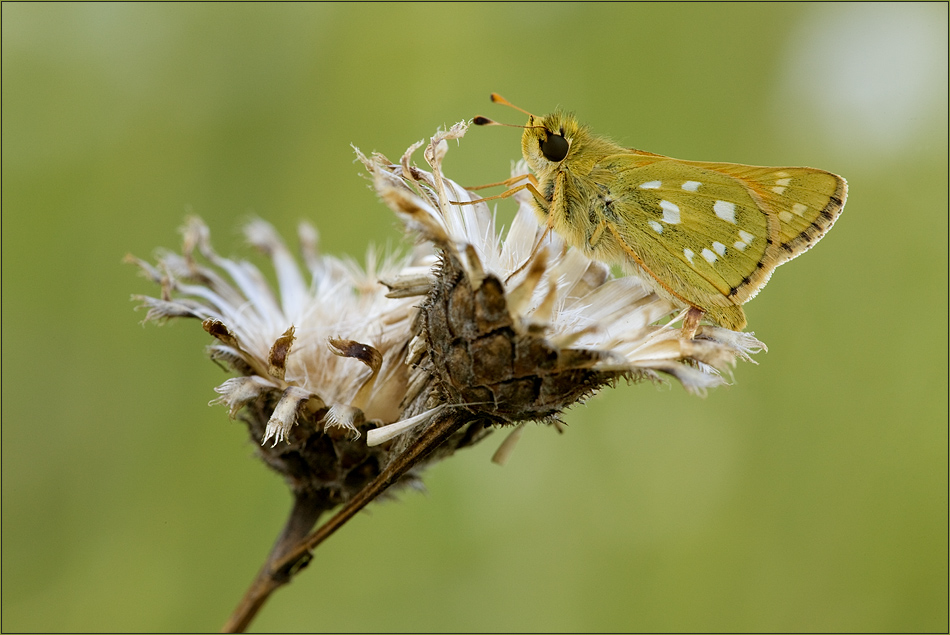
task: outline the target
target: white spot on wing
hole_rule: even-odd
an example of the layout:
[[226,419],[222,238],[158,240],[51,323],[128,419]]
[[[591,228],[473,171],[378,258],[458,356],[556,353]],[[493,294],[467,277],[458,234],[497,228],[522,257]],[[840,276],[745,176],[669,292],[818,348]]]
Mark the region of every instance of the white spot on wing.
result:
[[777,186],[770,189],[775,193],[780,195],[784,194],[786,188],[783,186]]
[[662,225],[658,222],[654,220],[650,220],[649,223],[651,227],[656,233],[661,234],[663,233],[663,229]]
[[651,181],[640,184],[639,187],[641,189],[657,189],[661,187],[661,181],[655,180],[656,181]]
[[725,256],[726,246],[721,243],[717,242],[713,242],[712,244],[713,250],[720,256]]
[[714,204],[713,208],[716,215],[717,216],[722,219],[733,224],[736,224],[735,213],[735,204],[731,202],[717,200]]
[[783,186],[788,186],[790,183],[792,179],[790,178],[783,178],[776,181],[776,185]]
[[694,252],[688,248],[684,248],[683,252],[685,256],[690,263],[691,265],[693,262]]
[[754,235],[747,232],[743,230],[739,230],[738,234],[741,240],[747,244],[751,244],[752,240],[754,239]]
[[792,212],[797,215],[802,217],[807,210],[807,206],[800,203],[795,203],[792,208]]
[[717,258],[716,254],[704,247],[701,253],[704,258],[711,264],[716,263]]
[[680,208],[675,204],[665,200],[660,200],[659,204],[663,211],[663,221],[669,224],[678,224],[680,221]]
[[700,182],[690,180],[683,183],[681,187],[684,190],[693,192],[697,191],[701,184]]
[[737,241],[734,243],[734,247],[740,251],[744,251],[744,249],[748,246],[745,242],[741,241]]
[[788,173],[783,171],[780,171],[775,173],[775,176],[780,177],[788,177],[789,175]]
[[779,213],[779,217],[781,221],[787,223],[792,220],[793,216],[790,212],[786,211],[782,211]]

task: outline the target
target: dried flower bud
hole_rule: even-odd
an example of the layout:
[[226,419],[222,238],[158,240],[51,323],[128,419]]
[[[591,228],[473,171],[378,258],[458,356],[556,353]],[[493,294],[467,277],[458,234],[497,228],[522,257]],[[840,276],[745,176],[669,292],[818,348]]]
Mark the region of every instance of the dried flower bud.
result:
[[[488,207],[473,195],[440,173],[451,140],[463,137],[467,127],[464,122],[433,136],[423,153],[432,171],[411,166],[411,154],[424,144],[414,144],[398,163],[358,153],[380,197],[421,241],[412,257],[377,259],[371,250],[365,270],[318,252],[317,230],[302,224],[298,232],[309,281],[272,227],[260,219],[245,226],[246,239],[273,262],[278,285],[274,290],[253,264],[221,257],[211,247],[210,232],[200,220],[190,218],[184,229],[183,254],[162,253],[156,266],[130,257],[161,290],[161,298],[136,296],[148,310],[146,322],[194,316],[215,339],[208,353],[238,375],[214,389],[221,395],[210,403],[227,406],[230,417],[242,416],[265,462],[284,476],[296,492],[334,504],[349,500],[448,408],[463,408],[469,421],[426,459],[430,463],[483,438],[495,427],[534,419],[553,424],[563,409],[619,378],[658,380],[664,375],[676,378],[690,391],[701,392],[720,383],[737,358],[744,360],[764,346],[751,335],[703,325],[694,340],[681,339],[679,329],[657,322],[673,315],[675,308],[633,277],[618,278],[538,226],[528,200],[519,197],[520,208],[506,236],[500,236]],[[500,462],[511,448],[507,442],[496,458]],[[417,476],[410,471],[401,482],[413,482]]]

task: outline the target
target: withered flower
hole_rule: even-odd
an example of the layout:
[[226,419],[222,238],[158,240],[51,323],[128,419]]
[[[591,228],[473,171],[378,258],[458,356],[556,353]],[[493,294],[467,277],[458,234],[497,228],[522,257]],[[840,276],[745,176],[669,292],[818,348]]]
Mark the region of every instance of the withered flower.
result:
[[[510,229],[502,237],[489,206],[473,194],[442,175],[441,166],[450,140],[462,138],[468,125],[461,123],[433,136],[423,152],[431,172],[409,163],[423,142],[413,145],[397,164],[376,153],[369,158],[356,150],[381,200],[401,218],[417,241],[409,256],[379,258],[371,250],[365,268],[318,252],[316,229],[302,223],[298,234],[309,281],[271,226],[257,219],[244,228],[248,241],[272,259],[279,288],[275,291],[253,264],[221,257],[212,249],[206,225],[194,218],[185,224],[183,254],[161,253],[156,265],[131,258],[162,289],[161,298],[135,296],[148,310],[146,322],[193,316],[215,340],[208,353],[236,374],[215,389],[221,395],[210,403],[224,405],[246,423],[264,461],[287,479],[296,501],[282,537],[226,628],[243,630],[268,596],[306,563],[313,547],[391,485],[418,483],[420,469],[486,437],[492,430],[532,421],[558,426],[560,412],[607,384],[627,380],[674,378],[696,394],[722,383],[737,358],[745,360],[764,346],[751,335],[703,325],[692,339],[683,339],[675,308],[632,276],[619,277],[539,226],[529,200],[522,198]],[[314,533],[306,536],[323,513],[342,503],[343,509]],[[501,462],[511,446],[505,442],[495,458]]]

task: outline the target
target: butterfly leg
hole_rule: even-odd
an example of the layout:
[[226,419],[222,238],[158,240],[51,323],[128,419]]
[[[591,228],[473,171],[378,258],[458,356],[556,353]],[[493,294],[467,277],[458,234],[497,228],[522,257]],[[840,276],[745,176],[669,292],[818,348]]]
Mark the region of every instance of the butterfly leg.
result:
[[705,314],[705,311],[694,306],[691,306],[683,320],[682,333],[682,339],[693,339],[698,329],[700,321]]
[[515,176],[499,182],[491,183],[477,186],[467,187],[465,189],[474,191],[503,185],[507,187],[522,180],[527,179],[537,187],[538,183],[535,176],[532,174],[529,173],[521,175]]
[[588,244],[592,249],[596,247],[604,233],[607,227],[607,222],[603,219],[593,230],[588,238]]
[[544,200],[536,184],[537,182],[532,175],[529,175],[534,182],[530,182],[522,184],[507,190],[498,195],[476,199],[469,201],[449,201],[449,203],[456,205],[470,205],[503,198],[509,198],[519,191],[527,189],[533,195],[536,200]]
[[549,226],[538,238],[529,255],[522,264],[508,275],[505,279],[506,286],[513,278],[527,267],[535,258],[538,254],[545,240],[552,230]]

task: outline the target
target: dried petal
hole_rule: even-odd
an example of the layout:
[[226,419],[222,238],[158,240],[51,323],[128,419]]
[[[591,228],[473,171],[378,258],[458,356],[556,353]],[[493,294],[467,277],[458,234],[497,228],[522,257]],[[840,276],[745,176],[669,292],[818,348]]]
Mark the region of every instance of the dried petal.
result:
[[301,407],[309,401],[312,396],[310,392],[298,387],[291,386],[285,390],[273,413],[268,421],[261,445],[265,445],[269,439],[273,439],[272,447],[281,441],[287,441],[290,430],[295,424]]
[[286,369],[286,362],[291,350],[294,339],[294,326],[291,326],[275,341],[268,354],[268,373],[273,377],[280,380],[284,380]]
[[329,433],[331,428],[342,428],[352,440],[356,440],[360,438],[361,434],[357,428],[365,419],[363,412],[359,408],[344,404],[333,404],[325,416],[325,431]]
[[277,390],[277,386],[258,376],[250,376],[246,377],[237,377],[229,379],[213,390],[222,396],[209,402],[209,405],[226,404],[229,409],[229,416],[233,419],[238,411],[248,402],[255,400],[268,390]]
[[447,406],[441,405],[415,416],[372,430],[367,433],[367,445],[371,447],[379,445],[395,437],[430,421],[444,410]]

